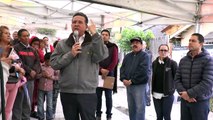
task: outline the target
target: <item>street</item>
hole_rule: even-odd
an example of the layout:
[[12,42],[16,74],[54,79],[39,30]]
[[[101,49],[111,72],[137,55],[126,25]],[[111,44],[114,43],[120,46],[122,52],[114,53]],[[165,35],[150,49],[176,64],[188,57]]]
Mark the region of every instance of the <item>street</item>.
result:
[[[118,93],[114,94],[113,95],[113,107],[112,111],[113,115],[112,116],[112,120],[129,120],[128,113],[127,101],[126,94],[126,89],[120,81],[118,81]],[[171,119],[174,120],[180,120],[180,102],[177,102],[177,98],[178,94],[176,92],[175,94],[175,99],[173,105],[171,116]],[[153,102],[151,102],[151,106],[146,107],[146,120],[155,120],[156,118],[155,110],[154,109]],[[60,101],[60,97],[59,95],[57,106],[56,116],[55,120],[64,120],[62,108]],[[106,120],[106,116],[105,113],[106,109],[105,104],[105,97],[103,93],[102,101],[103,101],[102,105],[102,109],[103,113],[102,116],[102,120]],[[213,118],[213,112],[210,112],[209,115],[209,120],[212,120]],[[32,120],[37,120],[33,118],[32,118]]]

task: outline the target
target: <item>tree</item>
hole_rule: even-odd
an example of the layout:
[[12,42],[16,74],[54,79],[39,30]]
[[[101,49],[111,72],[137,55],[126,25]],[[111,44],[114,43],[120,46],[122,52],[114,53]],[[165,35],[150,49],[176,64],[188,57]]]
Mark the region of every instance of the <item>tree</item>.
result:
[[121,38],[122,39],[118,40],[118,44],[121,49],[125,52],[131,51],[131,47],[130,40],[135,37],[141,37],[142,40],[146,41],[147,45],[148,48],[150,46],[150,42],[149,41],[154,38],[154,33],[153,35],[152,31],[149,30],[145,32],[141,30],[137,30],[130,28],[125,28],[121,33]]
[[52,36],[55,36],[56,32],[56,30],[54,29],[42,28],[38,28],[37,31],[38,33]]

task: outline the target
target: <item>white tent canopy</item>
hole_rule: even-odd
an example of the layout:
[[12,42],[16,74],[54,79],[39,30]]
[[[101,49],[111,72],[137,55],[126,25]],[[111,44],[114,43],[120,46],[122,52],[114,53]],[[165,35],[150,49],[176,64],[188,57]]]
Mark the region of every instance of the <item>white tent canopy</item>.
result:
[[61,29],[70,28],[71,19],[73,14],[76,12],[82,12],[84,13],[97,24],[97,27],[109,28],[116,27],[136,25],[154,25],[163,24],[167,25],[176,24],[183,24],[194,25],[205,22],[212,23],[213,21],[213,0],[80,0],[18,0],[1,0],[0,5],[0,24],[4,24],[10,26],[19,28],[22,27],[32,28],[39,27],[45,27],[57,29]]
[[125,9],[121,9],[116,7],[112,7],[104,5],[96,4],[88,2],[69,0],[4,0],[0,2],[0,23],[3,24],[8,24],[9,26],[20,27],[41,27],[43,26],[58,29],[63,29],[66,27],[70,27],[71,20],[72,16],[75,12],[82,12],[84,13],[97,24],[97,27],[108,27],[121,26],[125,25],[123,23],[128,26],[129,25],[133,25],[139,21],[141,21],[134,18],[140,16],[140,13],[135,11]]
[[[175,20],[179,20],[179,22],[183,21],[192,23],[196,22],[197,18],[201,21],[199,22],[213,22],[213,20],[209,21],[204,18],[209,17],[213,17],[213,10],[212,12],[213,6],[213,0],[131,0],[133,1],[127,0],[116,0],[118,1],[110,0],[89,0],[92,2],[102,4],[115,6],[123,8],[129,9],[143,13],[145,13],[162,17],[162,18],[166,18]],[[163,22],[164,24],[166,21]],[[170,23],[170,21],[167,21],[168,22]]]

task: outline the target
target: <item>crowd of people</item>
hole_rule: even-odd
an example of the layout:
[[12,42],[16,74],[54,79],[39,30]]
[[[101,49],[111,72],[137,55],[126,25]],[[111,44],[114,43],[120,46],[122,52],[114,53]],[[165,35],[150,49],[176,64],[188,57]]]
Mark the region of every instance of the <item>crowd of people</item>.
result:
[[[118,46],[110,41],[110,31],[106,29],[102,30],[100,34],[97,33],[96,26],[91,19],[90,23],[85,13],[78,12],[73,15],[71,27],[73,31],[67,39],[56,41],[53,46],[49,44],[49,37],[44,37],[41,39],[35,36],[30,37],[28,30],[22,29],[13,33],[13,38],[12,42],[8,26],[0,26],[0,52],[1,62],[0,66],[1,92],[1,110],[2,118],[6,120],[30,120],[30,117],[34,117],[40,120],[51,120],[55,119],[56,105],[59,92],[64,116],[66,120],[102,120],[102,94],[105,93],[106,103],[106,119],[111,120],[113,115],[112,110],[113,103],[112,94],[117,92],[116,88],[117,84]],[[152,53],[147,49],[146,42],[139,37],[135,37],[130,40],[130,44],[132,48],[131,52],[125,55],[120,68],[120,79],[126,88],[129,116],[130,120],[145,120],[145,114],[146,106],[150,106],[151,102],[151,95],[152,93],[154,107],[156,112],[157,120],[171,120],[171,112],[174,99],[174,92],[177,91],[181,99],[181,120],[208,120],[209,106],[209,100],[212,95],[213,79],[213,59],[203,47],[204,39],[202,35],[198,33],[194,33],[189,40],[189,51],[186,56],[182,58],[179,64],[170,58],[169,54],[170,48],[167,44],[161,44],[158,48],[158,52],[159,56],[152,62]],[[98,86],[99,77],[105,82],[109,76],[114,78],[113,88]],[[44,103],[46,100],[46,114],[44,114]]]
[[[54,49],[48,42],[48,38],[44,37],[43,39],[39,39],[38,37],[34,36],[30,37],[28,30],[24,29],[19,30],[12,33],[13,38],[11,40],[9,28],[6,26],[0,26],[0,37],[1,59],[1,63],[3,71],[2,71],[4,78],[0,79],[5,82],[3,83],[5,92],[1,98],[4,98],[5,104],[1,106],[1,110],[5,110],[4,111],[3,119],[8,120],[12,119],[13,120],[30,120],[30,117],[34,117],[42,120],[45,118],[43,114],[44,114],[44,100],[48,101],[47,102],[47,115],[46,119],[50,120],[54,118],[55,111],[56,107],[56,100],[59,92],[53,92],[58,90],[58,88],[54,88],[54,86],[58,81],[59,71],[53,70],[49,63],[50,56]],[[52,93],[58,94],[56,96]]]
[[[180,96],[181,104],[181,120],[208,120],[209,106],[210,102],[209,101],[212,96],[213,78],[213,65],[213,60],[208,51],[203,48],[204,41],[204,37],[199,33],[195,33],[190,36],[189,42],[189,50],[186,56],[182,58],[178,66],[176,62],[169,57],[170,49],[167,44],[161,44],[158,49],[158,53],[159,55],[154,61],[150,63],[149,58],[151,58],[150,53],[145,51],[143,46],[144,42],[138,37],[134,38],[130,40],[132,48],[132,52],[128,53],[125,57],[122,64],[120,71],[120,79],[127,88],[127,97],[129,114],[130,120],[145,120],[145,105],[149,106],[149,99],[147,100],[149,92],[147,90],[148,87],[152,87],[151,92],[153,99],[154,107],[156,112],[157,120],[171,120],[171,112],[174,99],[174,93],[176,89]],[[149,79],[150,73],[152,77],[151,86],[149,86]],[[152,72],[148,72],[150,68]],[[148,67],[152,64],[151,68]]]

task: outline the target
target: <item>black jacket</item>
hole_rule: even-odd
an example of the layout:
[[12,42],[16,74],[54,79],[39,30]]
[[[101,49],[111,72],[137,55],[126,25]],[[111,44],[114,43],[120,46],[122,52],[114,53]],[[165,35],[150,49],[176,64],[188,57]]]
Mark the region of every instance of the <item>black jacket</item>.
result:
[[[166,95],[172,95],[174,93],[175,89],[175,82],[174,80],[177,68],[177,63],[173,60],[172,60],[169,58],[165,58],[164,63],[165,64],[164,67],[164,71],[160,72],[162,73],[157,73],[156,71],[158,63],[159,58],[160,57],[156,58],[157,59],[153,61],[152,68],[153,72],[152,79],[152,86],[153,86],[155,81],[157,80],[156,75],[159,74],[163,74],[164,77],[163,82],[163,94]],[[153,94],[153,89],[152,92]]]
[[39,57],[36,51],[31,47],[27,47],[25,46],[20,42],[14,46],[14,48],[16,52],[19,56],[22,62],[22,65],[23,67],[26,72],[25,76],[26,76],[28,80],[33,80],[30,76],[31,70],[33,70],[37,73],[40,73],[41,71],[41,69]]
[[208,50],[202,49],[202,52],[193,58],[191,57],[190,52],[190,50],[187,54],[187,56],[183,57],[180,61],[178,70],[177,71],[175,81],[176,79],[176,88],[178,92],[187,91],[188,94],[190,98],[194,98],[198,101],[201,100],[205,100],[210,98],[212,94],[213,80],[213,59],[207,51]]
[[149,61],[149,57],[147,53],[143,51],[141,51],[137,53],[132,52],[126,55],[123,61],[122,65],[120,69],[120,80],[122,81],[126,79],[126,80],[130,80],[132,81],[132,85],[146,84],[148,82],[149,76],[150,65]]

